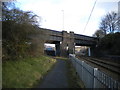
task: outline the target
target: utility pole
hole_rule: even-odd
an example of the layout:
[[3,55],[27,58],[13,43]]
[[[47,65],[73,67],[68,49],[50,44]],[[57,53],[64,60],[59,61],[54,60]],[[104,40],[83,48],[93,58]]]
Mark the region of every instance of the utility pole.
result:
[[64,31],[64,10],[62,10],[63,18],[62,16],[63,20],[63,28],[62,28]]

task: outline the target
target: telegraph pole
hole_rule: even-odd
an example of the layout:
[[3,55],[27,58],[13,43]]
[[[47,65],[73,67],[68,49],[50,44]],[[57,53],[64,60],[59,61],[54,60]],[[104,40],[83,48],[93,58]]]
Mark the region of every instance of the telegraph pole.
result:
[[64,10],[62,10],[63,18],[62,16],[63,20],[63,24],[62,22],[63,25],[63,28],[62,28],[64,31]]

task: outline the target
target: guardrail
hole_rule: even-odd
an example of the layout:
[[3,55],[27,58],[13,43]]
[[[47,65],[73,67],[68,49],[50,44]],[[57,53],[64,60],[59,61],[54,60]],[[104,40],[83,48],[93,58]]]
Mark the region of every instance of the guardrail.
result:
[[120,83],[117,81],[112,79],[111,77],[99,70],[97,69],[99,68],[95,68],[89,65],[83,61],[82,61],[75,57],[75,55],[71,54],[70,53],[69,57],[72,63],[76,70],[76,71],[83,82],[86,88],[111,88],[112,89],[117,88],[115,89],[120,89]]

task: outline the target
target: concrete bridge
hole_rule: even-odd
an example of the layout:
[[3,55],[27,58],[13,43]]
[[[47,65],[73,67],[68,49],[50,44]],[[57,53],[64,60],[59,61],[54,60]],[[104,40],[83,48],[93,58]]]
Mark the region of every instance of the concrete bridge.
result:
[[55,44],[56,50],[56,55],[59,56],[66,56],[68,53],[73,54],[75,53],[75,46],[88,46],[93,47],[95,46],[97,42],[97,38],[83,35],[78,34],[74,34],[76,33],[70,31],[69,33],[66,31],[61,31],[63,32],[47,29],[41,29],[44,30],[45,34],[47,34],[48,38],[46,39],[45,43]]

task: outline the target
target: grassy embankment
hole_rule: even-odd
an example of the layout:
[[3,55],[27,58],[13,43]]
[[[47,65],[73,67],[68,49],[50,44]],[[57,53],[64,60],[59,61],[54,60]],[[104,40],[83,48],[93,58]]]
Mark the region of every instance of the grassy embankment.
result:
[[43,56],[42,56],[38,58],[28,58],[21,60],[14,61],[10,60],[12,61],[7,61],[2,64],[2,78],[3,78],[2,82],[3,88],[31,88],[36,87],[37,84],[40,83],[40,82],[45,74],[47,74],[47,72],[51,69],[54,64],[55,64],[56,60],[49,57]]
[[85,88],[85,87],[82,81],[78,76],[76,73],[75,69],[72,64],[70,60],[68,59],[70,58],[57,57],[55,58],[60,59],[66,61],[67,73],[68,80],[69,88]]

